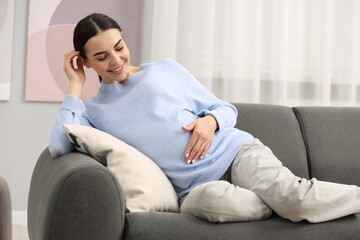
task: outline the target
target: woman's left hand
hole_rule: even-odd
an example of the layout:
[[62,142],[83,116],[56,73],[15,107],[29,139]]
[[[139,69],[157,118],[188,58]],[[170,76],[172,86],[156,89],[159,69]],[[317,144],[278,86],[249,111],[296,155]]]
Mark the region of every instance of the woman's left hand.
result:
[[186,160],[188,164],[194,163],[198,158],[203,159],[206,153],[211,145],[214,135],[214,134],[217,129],[217,122],[215,118],[211,115],[207,115],[204,117],[198,119],[186,126],[182,126],[182,130],[186,132],[192,132],[192,135],[186,149],[185,154]]

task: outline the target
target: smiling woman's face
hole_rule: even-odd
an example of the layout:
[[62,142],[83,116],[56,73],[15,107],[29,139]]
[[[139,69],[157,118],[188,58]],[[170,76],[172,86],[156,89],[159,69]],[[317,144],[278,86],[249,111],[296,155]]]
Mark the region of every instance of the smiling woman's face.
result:
[[121,83],[126,79],[129,74],[130,62],[130,55],[129,50],[126,45],[119,30],[117,29],[109,29],[99,33],[95,36],[89,39],[85,45],[84,48],[86,55],[86,59],[84,59],[84,63],[86,67],[92,68],[102,77],[102,81],[108,83],[118,82]]

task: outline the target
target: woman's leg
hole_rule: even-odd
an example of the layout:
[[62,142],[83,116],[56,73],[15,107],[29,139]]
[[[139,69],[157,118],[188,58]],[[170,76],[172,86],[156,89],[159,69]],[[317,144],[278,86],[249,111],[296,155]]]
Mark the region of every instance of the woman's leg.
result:
[[211,222],[228,222],[251,221],[265,219],[271,216],[272,211],[256,194],[249,190],[240,187],[223,180],[218,181],[213,181],[202,184],[192,189],[188,195],[180,200],[180,209],[181,213],[191,214]]
[[360,213],[360,188],[353,185],[348,185],[319,181],[314,178],[310,180],[297,177],[276,158],[270,149],[262,144],[257,138],[248,142],[239,153],[233,163],[231,177],[234,184],[250,190],[254,192],[279,215],[295,222],[303,220],[307,220],[310,222],[321,222],[330,220],[356,213]]

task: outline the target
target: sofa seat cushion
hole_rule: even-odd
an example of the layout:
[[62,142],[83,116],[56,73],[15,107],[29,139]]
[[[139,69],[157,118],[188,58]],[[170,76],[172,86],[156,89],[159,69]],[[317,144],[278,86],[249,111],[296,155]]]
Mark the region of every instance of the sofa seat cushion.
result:
[[277,240],[287,240],[291,239],[302,240],[317,240],[321,239],[344,240],[351,240],[358,239],[360,235],[360,216],[353,215],[327,222],[315,224],[304,222],[294,223],[279,217],[275,217],[265,220],[249,222],[233,223],[211,223],[189,215],[176,213],[129,213],[125,215],[125,239],[130,240],[140,239],[155,240],[162,239],[181,240],[185,239],[189,240],[210,239],[224,240],[235,239]]

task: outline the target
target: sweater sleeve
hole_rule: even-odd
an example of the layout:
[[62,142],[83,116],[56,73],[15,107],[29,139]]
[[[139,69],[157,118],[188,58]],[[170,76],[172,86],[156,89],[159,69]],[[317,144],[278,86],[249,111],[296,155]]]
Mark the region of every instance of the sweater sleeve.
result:
[[218,129],[221,129],[225,127],[234,127],[236,123],[237,116],[237,112],[236,108],[232,105],[228,103],[224,102],[221,103],[223,104],[219,104],[214,106],[210,109],[209,110],[205,109],[200,110],[197,114],[198,117],[203,117],[207,115],[211,115],[215,117],[216,120],[218,125]]
[[223,101],[218,98],[212,93],[193,76],[190,72],[177,62],[173,60],[165,60],[168,70],[172,72],[173,76],[176,80],[181,82],[181,86],[185,89],[185,96],[188,100],[193,109],[192,108],[193,113],[199,117],[203,117],[210,114],[210,115],[214,116],[217,122],[219,130],[225,127],[234,127],[236,123],[238,113],[236,108],[231,104],[227,102]]
[[85,107],[83,101],[73,96],[65,96],[64,100],[59,111],[57,115],[56,120],[49,138],[49,150],[53,157],[58,157],[62,155],[70,152],[74,150],[72,145],[68,138],[66,133],[62,126],[64,124],[74,124],[91,125],[87,119],[83,115],[85,111]]

